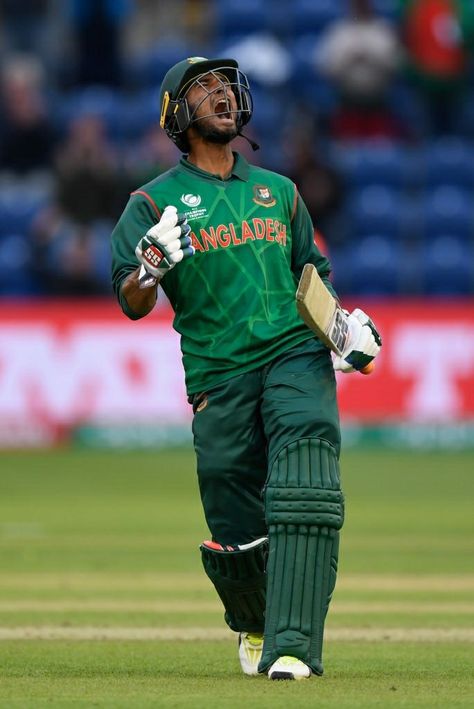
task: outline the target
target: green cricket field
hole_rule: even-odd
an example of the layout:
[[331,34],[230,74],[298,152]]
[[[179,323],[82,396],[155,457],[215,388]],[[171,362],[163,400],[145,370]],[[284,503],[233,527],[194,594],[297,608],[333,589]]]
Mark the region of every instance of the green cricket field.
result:
[[415,452],[374,449],[347,450],[341,461],[347,520],[343,530],[338,582],[327,621],[324,676],[301,682],[270,682],[265,676],[245,677],[239,669],[236,636],[226,628],[218,599],[201,566],[198,546],[209,535],[201,511],[192,450],[186,448],[161,451],[105,451],[75,450],[2,452],[0,468],[0,708],[82,707],[138,708],[155,707],[291,709],[298,708],[474,707],[474,562],[473,546],[474,452]]

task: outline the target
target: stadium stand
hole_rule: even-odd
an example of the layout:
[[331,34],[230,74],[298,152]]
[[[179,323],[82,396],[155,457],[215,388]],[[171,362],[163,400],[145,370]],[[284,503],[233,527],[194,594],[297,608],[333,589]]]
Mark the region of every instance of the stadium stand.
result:
[[437,236],[424,243],[420,256],[420,270],[423,287],[423,291],[426,295],[443,296],[464,296],[472,294],[474,285],[474,250],[471,243],[467,243],[457,233]]
[[[474,93],[467,92],[451,135],[431,135],[424,103],[406,75],[400,71],[389,90],[389,109],[409,127],[405,137],[340,143],[328,134],[328,120],[338,101],[334,85],[319,73],[314,57],[321,34],[333,22],[347,13],[348,2],[328,0],[278,0],[270,5],[262,0],[207,0],[208,16],[213,17],[206,43],[195,43],[185,31],[162,37],[151,46],[138,44],[124,55],[123,83],[118,87],[109,85],[63,86],[59,78],[45,87],[48,109],[58,143],[67,133],[69,124],[81,114],[99,115],[105,122],[109,139],[121,155],[121,168],[126,174],[130,154],[139,154],[148,131],[158,124],[157,89],[165,72],[174,62],[193,54],[211,55],[259,32],[274,38],[291,57],[290,75],[277,85],[267,85],[251,65],[248,70],[255,101],[255,114],[249,129],[262,148],[255,158],[261,164],[285,173],[285,141],[289,131],[296,132],[313,120],[319,145],[324,145],[325,157],[340,175],[344,190],[337,239],[326,238],[337,284],[343,293],[385,295],[474,293],[473,257],[474,233],[474,165],[471,158],[474,135]],[[28,253],[33,222],[47,204],[54,204],[55,194],[52,173],[46,177],[0,173],[0,262],[2,295],[30,295],[38,290]],[[373,0],[374,11],[397,27],[399,0]],[[102,262],[96,272],[108,279],[107,249],[99,250]],[[169,155],[163,155],[159,169],[165,169]],[[4,126],[0,117],[0,151]],[[102,236],[104,225],[96,227]],[[419,279],[412,274],[419,268]]]

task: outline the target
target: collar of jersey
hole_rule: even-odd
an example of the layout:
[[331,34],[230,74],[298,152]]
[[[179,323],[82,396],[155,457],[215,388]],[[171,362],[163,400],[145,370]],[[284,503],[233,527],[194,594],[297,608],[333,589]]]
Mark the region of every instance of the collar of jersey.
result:
[[243,181],[247,182],[249,178],[249,166],[247,161],[237,152],[233,152],[234,160],[234,165],[230,176],[225,180],[216,175],[203,170],[188,161],[185,155],[183,156],[180,161],[181,166],[187,170],[206,178],[214,181],[225,182],[235,177]]

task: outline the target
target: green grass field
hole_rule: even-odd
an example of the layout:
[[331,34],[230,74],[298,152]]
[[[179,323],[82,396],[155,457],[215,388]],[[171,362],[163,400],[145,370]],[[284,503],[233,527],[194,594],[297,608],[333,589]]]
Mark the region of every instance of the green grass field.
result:
[[241,675],[237,659],[235,637],[226,629],[215,593],[201,569],[198,544],[208,536],[201,512],[191,450],[159,452],[94,452],[78,451],[1,453],[0,471],[0,707],[26,709],[40,707],[248,707],[253,708],[332,707],[473,707],[474,607],[473,527],[474,459],[473,453],[423,453],[379,451],[349,451],[343,456],[342,467],[347,506],[338,583],[327,624],[324,677],[298,683],[271,683],[264,677],[251,678]]

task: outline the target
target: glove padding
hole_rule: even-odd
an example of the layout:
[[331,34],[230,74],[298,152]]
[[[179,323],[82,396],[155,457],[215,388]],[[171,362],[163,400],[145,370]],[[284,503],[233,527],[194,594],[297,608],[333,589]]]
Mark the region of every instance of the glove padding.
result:
[[346,347],[341,356],[334,357],[333,362],[334,369],[346,373],[362,370],[376,357],[380,350],[382,343],[381,338],[372,321],[361,309],[355,309],[352,313],[347,315],[347,322],[349,329],[349,333]]
[[191,245],[190,228],[185,217],[178,214],[176,207],[167,205],[158,223],[153,226],[139,242],[135,250],[135,254],[147,273],[159,281],[178,263],[194,255],[196,249]]

